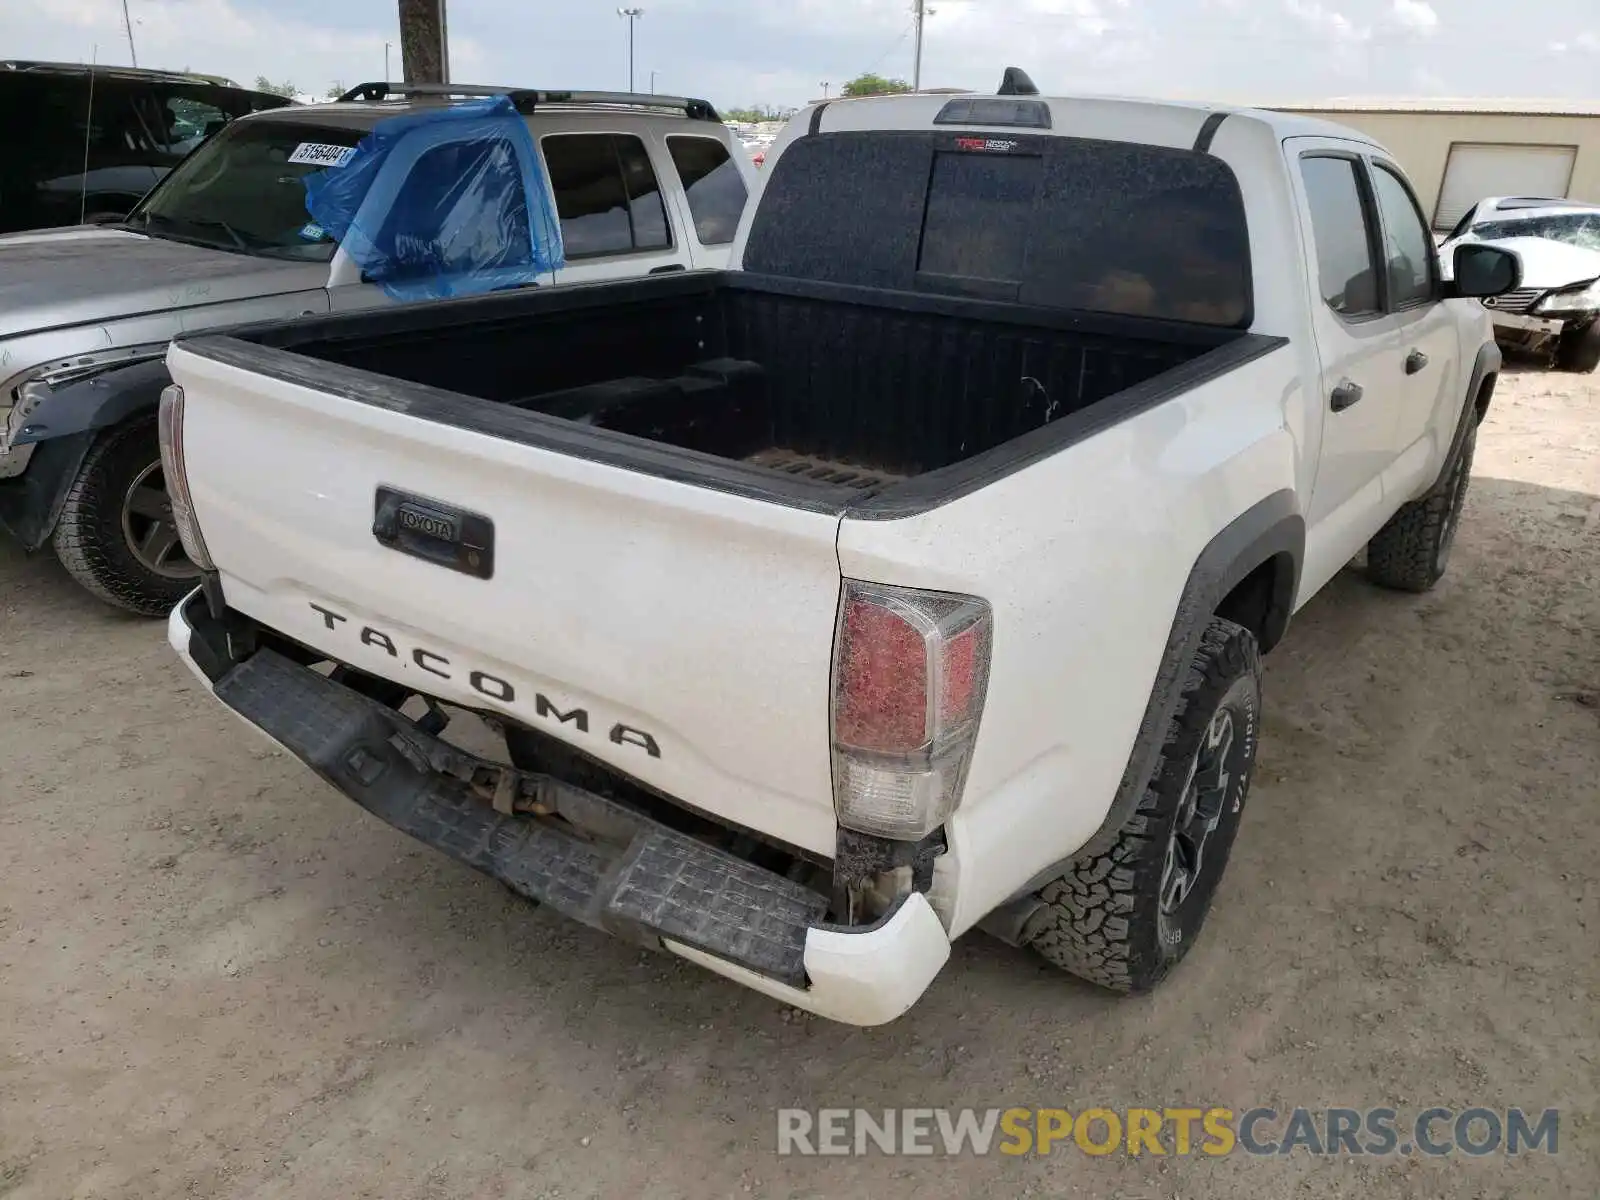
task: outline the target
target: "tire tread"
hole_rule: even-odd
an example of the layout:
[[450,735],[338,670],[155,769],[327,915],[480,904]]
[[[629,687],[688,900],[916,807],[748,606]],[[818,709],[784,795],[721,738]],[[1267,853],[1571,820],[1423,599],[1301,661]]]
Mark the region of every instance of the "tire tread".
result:
[[[99,599],[115,607],[146,616],[164,616],[193,586],[193,582],[154,578],[139,570],[121,541],[119,499],[111,488],[122,458],[138,452],[139,442],[155,438],[156,424],[153,414],[117,426],[101,435],[90,448],[68,492],[51,541],[57,557],[74,580]],[[114,519],[108,517],[108,506],[115,511]]]
[[1460,470],[1469,477],[1462,482],[1462,500],[1469,484],[1476,439],[1475,426],[1468,434],[1444,478],[1426,495],[1401,507],[1370,541],[1367,550],[1367,574],[1372,581],[1388,589],[1420,593],[1429,590],[1442,578],[1444,571],[1437,566],[1437,553],[1440,540],[1450,521],[1453,498],[1450,482]]

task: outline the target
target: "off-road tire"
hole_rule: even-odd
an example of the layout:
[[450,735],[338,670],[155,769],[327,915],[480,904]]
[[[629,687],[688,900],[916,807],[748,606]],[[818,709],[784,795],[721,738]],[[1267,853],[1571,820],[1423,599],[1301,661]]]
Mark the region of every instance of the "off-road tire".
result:
[[[1065,874],[1037,893],[1046,906],[1027,936],[1029,944],[1050,962],[1086,980],[1117,992],[1138,993],[1154,987],[1183,959],[1199,933],[1235,838],[1255,759],[1262,691],[1259,647],[1252,632],[1228,620],[1214,617],[1206,628],[1188,670],[1157,764],[1137,807],[1105,852],[1073,862]],[[1212,729],[1226,711],[1233,739],[1228,753],[1226,785],[1217,792],[1217,822],[1204,840],[1204,855],[1188,896],[1169,915],[1162,904],[1169,849],[1185,812],[1195,769]]]
[[64,568],[88,591],[111,605],[145,616],[164,616],[198,584],[198,573],[182,579],[161,575],[140,562],[125,538],[122,522],[123,500],[136,477],[160,457],[156,421],[153,415],[135,419],[103,432],[90,448],[70,489],[53,536],[53,547]]
[[1553,362],[1557,369],[1564,372],[1589,373],[1600,367],[1600,318],[1596,318],[1585,329],[1564,333],[1559,340]]
[[1419,593],[1431,589],[1446,572],[1470,478],[1477,433],[1476,421],[1470,427],[1449,469],[1428,494],[1403,506],[1371,540],[1367,548],[1367,575],[1373,582],[1390,589]]

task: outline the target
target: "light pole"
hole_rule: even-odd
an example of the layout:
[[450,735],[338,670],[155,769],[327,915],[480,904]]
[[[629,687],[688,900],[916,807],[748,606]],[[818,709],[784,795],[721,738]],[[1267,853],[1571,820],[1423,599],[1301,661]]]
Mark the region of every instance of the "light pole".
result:
[[914,0],[913,8],[915,32],[912,92],[920,91],[920,84],[922,63],[924,22],[927,16],[933,15],[935,10],[926,7],[925,0]]
[[130,56],[133,66],[137,67],[137,60],[132,29],[131,19],[129,14],[127,0],[122,0],[122,7],[125,30],[130,52]]
[[829,98],[831,83],[828,81],[823,81],[820,85],[823,91],[824,97],[825,100]]
[[635,22],[643,15],[644,9],[637,7],[617,8],[618,15],[627,19],[628,23],[629,71],[629,85],[628,89],[630,93],[634,91],[634,30]]
[[390,78],[389,71],[391,42],[385,40],[384,47],[384,54],[385,62],[383,79],[386,83]]
[[650,73],[650,94],[655,94],[656,90],[656,79],[658,71],[653,69]]

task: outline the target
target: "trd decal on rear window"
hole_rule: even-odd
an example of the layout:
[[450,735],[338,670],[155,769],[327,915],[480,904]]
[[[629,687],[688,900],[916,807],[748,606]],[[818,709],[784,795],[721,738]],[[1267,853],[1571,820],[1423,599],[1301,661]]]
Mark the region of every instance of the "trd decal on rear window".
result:
[[1002,139],[968,138],[956,138],[956,145],[958,149],[970,151],[1001,152],[1008,152],[1017,148],[1018,144],[1015,140]]

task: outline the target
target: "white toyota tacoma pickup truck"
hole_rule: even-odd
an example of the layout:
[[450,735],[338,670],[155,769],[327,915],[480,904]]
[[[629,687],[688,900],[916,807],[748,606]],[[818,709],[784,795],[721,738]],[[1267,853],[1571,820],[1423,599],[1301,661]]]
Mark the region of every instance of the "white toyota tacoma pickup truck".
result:
[[[1351,130],[1268,112],[1021,94],[871,98],[809,107],[778,140],[734,246],[736,269],[432,303],[180,337],[159,416],[173,511],[204,584],[170,615],[170,644],[220,701],[377,817],[574,919],[667,950],[798,1007],[852,1024],[884,1023],[909,1009],[947,962],[951,940],[978,926],[1111,990],[1155,985],[1193,945],[1235,839],[1260,735],[1261,657],[1283,638],[1292,614],[1364,548],[1375,583],[1422,591],[1443,573],[1499,358],[1480,298],[1518,286],[1515,254],[1464,245],[1447,284],[1410,185],[1384,149]],[[474,713],[505,738],[506,756],[487,759],[439,736]]]

